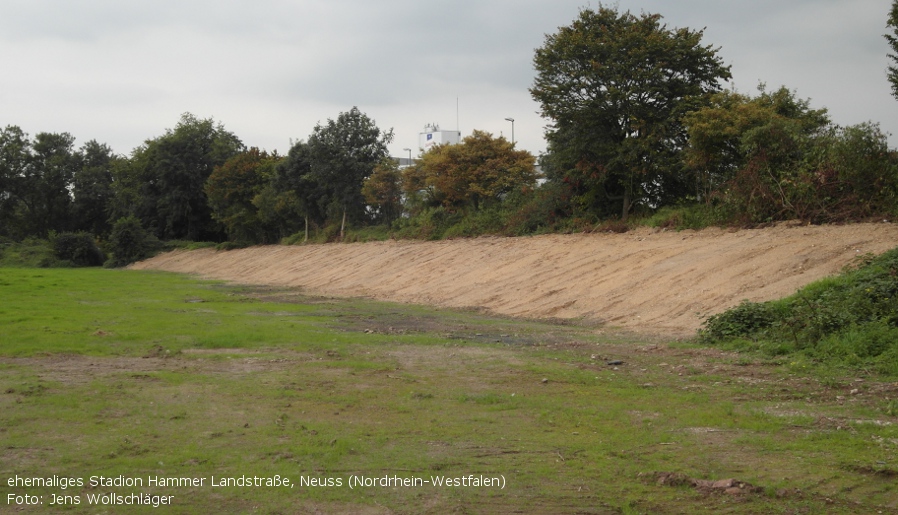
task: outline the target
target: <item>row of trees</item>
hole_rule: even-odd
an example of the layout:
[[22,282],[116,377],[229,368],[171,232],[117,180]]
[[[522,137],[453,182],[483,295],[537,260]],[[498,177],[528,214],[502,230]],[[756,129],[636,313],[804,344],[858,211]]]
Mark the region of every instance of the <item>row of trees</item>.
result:
[[388,157],[386,147],[392,133],[382,133],[356,109],[316,129],[307,141],[295,144],[284,159],[255,149],[242,153],[215,170],[206,183],[206,190],[215,219],[224,224],[230,239],[235,241],[269,243],[291,234],[302,233],[307,240],[309,227],[330,227],[338,238],[342,239],[346,223],[356,226],[396,224],[405,215],[414,215],[428,209],[438,208],[453,211],[474,211],[501,203],[507,194],[517,189],[535,187],[537,178],[534,155],[517,149],[503,137],[495,138],[489,133],[476,131],[457,145],[441,145],[424,154],[416,163],[401,170],[397,161]]
[[0,235],[17,239],[32,235],[45,236],[49,231],[82,230],[104,233],[108,228],[105,208],[111,196],[112,171],[120,162],[108,146],[90,140],[79,149],[74,148],[75,138],[69,134],[40,133],[32,140],[18,127],[10,126],[0,130]]
[[[635,15],[602,6],[583,10],[571,25],[549,35],[534,56],[536,76],[530,91],[548,122],[548,152],[540,158],[544,179],[539,185],[534,156],[502,138],[476,130],[460,144],[437,146],[402,171],[387,153],[393,130],[384,131],[356,107],[315,127],[307,139],[294,144],[285,157],[247,146],[219,123],[185,114],[174,128],[136,148],[129,157],[117,156],[105,145],[92,141],[76,149],[72,135],[40,133],[33,140],[13,125],[0,131],[0,236],[14,239],[70,231],[86,231],[105,239],[116,221],[129,220],[121,228],[146,230],[157,238],[272,243],[292,234],[307,238],[311,227],[341,239],[347,226],[383,225],[408,236],[434,235],[433,231],[402,231],[422,219],[478,218],[479,229],[517,234],[568,227],[570,219],[594,223],[611,218],[625,221],[633,213],[692,203],[717,212],[719,222],[750,224],[795,218],[818,222],[898,215],[898,158],[875,123],[842,128],[832,124],[825,109],[816,109],[787,88],[747,95],[721,88],[730,73],[715,48],[702,43],[703,32],[667,27],[656,14]],[[888,41],[898,53],[898,0],[888,22],[897,32]],[[898,85],[898,72],[893,68],[889,79]]]
[[174,128],[136,148],[128,158],[116,155],[106,146],[92,141],[75,150],[72,135],[41,133],[32,140],[17,127],[9,126],[0,135],[0,236],[16,240],[30,236],[45,237],[52,233],[85,231],[104,238],[112,234],[115,221],[128,219],[127,227],[134,228],[134,223],[161,240],[230,241],[245,243],[273,243],[296,233],[308,234],[309,228],[331,227],[339,238],[347,225],[392,224],[413,206],[417,209],[440,206],[455,210],[495,204],[514,188],[536,186],[535,158],[528,152],[516,150],[508,141],[477,130],[459,145],[438,147],[402,172],[386,149],[394,134],[384,131],[356,107],[314,128],[308,139],[294,144],[285,156],[246,146],[219,123],[185,114]]
[[214,169],[244,149],[238,138],[210,120],[199,120],[190,115],[184,115],[177,127],[135,149],[130,158],[115,155],[107,145],[91,140],[76,150],[74,144],[75,138],[67,133],[38,133],[32,141],[18,126],[8,126],[0,132],[0,236],[16,240],[28,237],[46,237],[51,233],[82,231],[104,236],[110,233],[113,221],[123,217],[136,216],[160,238],[203,238],[217,234],[203,190],[205,180]]

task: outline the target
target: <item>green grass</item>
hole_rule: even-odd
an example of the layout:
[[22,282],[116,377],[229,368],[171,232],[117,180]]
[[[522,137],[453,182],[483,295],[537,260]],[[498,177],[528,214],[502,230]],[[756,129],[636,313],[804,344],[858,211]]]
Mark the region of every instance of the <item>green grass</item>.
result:
[[[897,386],[874,377],[834,376],[824,383],[795,365],[755,359],[688,344],[668,344],[627,335],[599,338],[590,327],[491,317],[474,312],[308,297],[289,290],[232,286],[169,274],[97,269],[42,270],[0,268],[0,512],[21,507],[7,504],[8,494],[68,495],[81,500],[81,505],[22,507],[24,513],[453,513],[857,513],[895,510],[898,466]],[[350,476],[418,478],[471,476],[505,477],[506,488],[373,486],[349,489]],[[144,478],[143,487],[9,487],[8,478],[57,477],[89,478],[93,476]],[[658,483],[655,476],[666,471],[697,479],[737,478],[759,488],[738,496]],[[174,495],[173,507],[88,506],[87,495],[106,492]],[[309,478],[342,486],[212,487],[211,478],[243,476]],[[150,476],[205,478],[202,487],[152,487],[145,483]],[[625,361],[618,367],[605,364],[612,359]]]

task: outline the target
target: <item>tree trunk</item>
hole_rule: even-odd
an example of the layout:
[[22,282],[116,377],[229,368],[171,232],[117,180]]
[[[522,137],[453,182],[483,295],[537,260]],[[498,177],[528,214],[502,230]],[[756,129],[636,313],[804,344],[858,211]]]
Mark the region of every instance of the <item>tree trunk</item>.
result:
[[304,216],[305,222],[305,231],[304,238],[303,242],[306,243],[308,240],[309,231],[308,216]]
[[340,234],[340,240],[342,241],[344,238],[344,233],[346,218],[346,210],[344,207],[344,211],[342,219]]
[[622,215],[622,221],[626,222],[628,219],[628,214],[630,207],[630,193],[629,189],[625,189],[623,200]]

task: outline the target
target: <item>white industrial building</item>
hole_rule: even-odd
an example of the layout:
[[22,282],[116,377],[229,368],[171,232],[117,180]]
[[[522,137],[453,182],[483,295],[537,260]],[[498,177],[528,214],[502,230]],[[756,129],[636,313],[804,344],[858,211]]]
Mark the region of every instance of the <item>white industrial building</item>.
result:
[[458,144],[461,140],[461,132],[456,130],[452,131],[441,130],[437,124],[429,124],[425,127],[423,132],[419,133],[419,150],[423,153],[428,151],[435,146],[442,144]]

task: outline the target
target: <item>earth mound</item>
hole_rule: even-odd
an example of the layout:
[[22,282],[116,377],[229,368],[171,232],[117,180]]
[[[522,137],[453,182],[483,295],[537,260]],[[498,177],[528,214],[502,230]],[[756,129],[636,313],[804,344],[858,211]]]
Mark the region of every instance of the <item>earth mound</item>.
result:
[[209,249],[170,252],[130,266],[134,269],[172,271],[247,284],[297,287],[310,294],[347,297],[365,297],[382,300],[449,307],[474,307],[505,315],[534,318],[584,318],[638,332],[678,336],[692,335],[704,318],[746,300],[763,301],[787,296],[809,282],[834,274],[865,254],[879,254],[898,245],[898,223],[871,223],[835,226],[804,226],[794,223],[761,229],[745,230],[710,229],[679,232],[645,228],[621,234],[548,235],[514,238],[490,237],[431,242],[401,240],[369,243],[290,246],[263,246],[227,251]]

